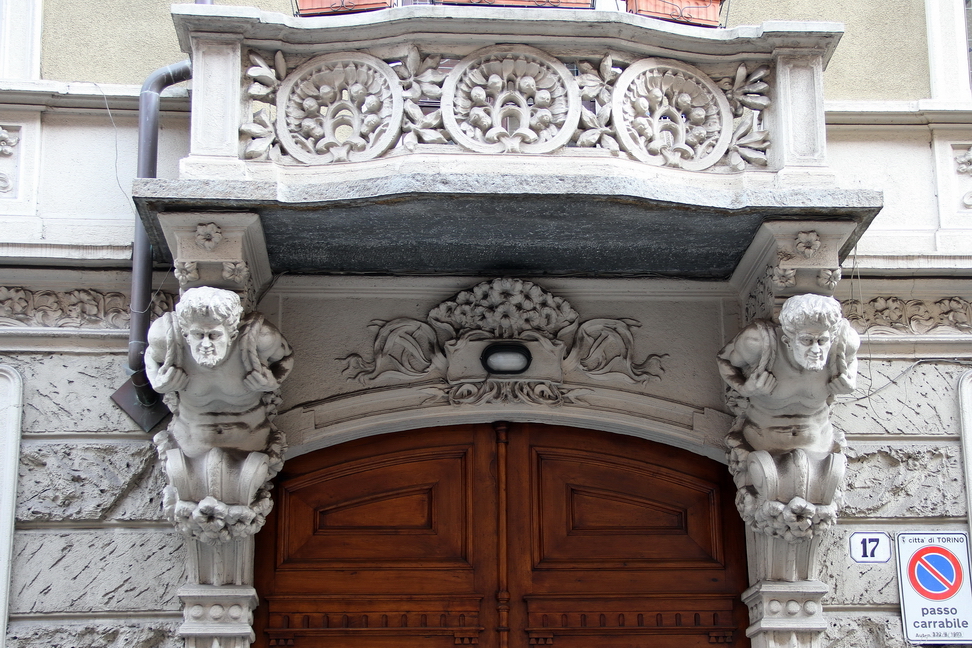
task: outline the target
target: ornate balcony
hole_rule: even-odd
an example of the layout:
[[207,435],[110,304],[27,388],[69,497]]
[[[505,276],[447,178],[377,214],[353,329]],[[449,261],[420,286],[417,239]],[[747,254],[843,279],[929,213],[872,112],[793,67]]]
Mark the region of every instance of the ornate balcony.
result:
[[414,6],[347,15],[296,18],[234,7],[179,4],[172,9],[181,45],[193,58],[191,146],[178,181],[140,180],[135,197],[162,259],[172,259],[177,237],[165,219],[204,221],[179,214],[229,210],[257,214],[270,270],[296,272],[625,275],[659,275],[724,280],[732,276],[764,221],[843,220],[850,226],[836,253],[844,255],[881,206],[878,194],[838,189],[826,166],[822,74],[842,32],[836,23],[778,23],[716,31],[615,12],[448,6]]

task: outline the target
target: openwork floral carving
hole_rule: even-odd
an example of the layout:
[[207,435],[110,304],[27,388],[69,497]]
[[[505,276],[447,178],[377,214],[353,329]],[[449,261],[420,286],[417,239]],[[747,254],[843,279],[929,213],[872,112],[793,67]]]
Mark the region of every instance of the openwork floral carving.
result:
[[[594,319],[581,322],[578,314],[567,301],[531,282],[504,278],[483,282],[432,309],[424,321],[408,318],[371,322],[377,331],[370,359],[354,353],[344,358],[344,376],[367,385],[379,380],[441,380],[430,388],[435,396],[455,405],[509,402],[555,405],[573,402],[572,391],[564,386],[563,373],[576,371],[591,379],[644,384],[662,379],[664,355],[650,355],[639,363],[634,356],[634,330],[640,325],[632,319]],[[481,349],[496,341],[516,341],[531,348],[538,370],[521,375],[507,376],[489,374],[478,366]]]
[[614,121],[622,147],[639,160],[655,165],[697,170],[709,168],[718,162],[727,151],[731,135],[731,113],[725,94],[700,70],[681,62],[659,59],[642,59],[628,67],[618,79],[613,98]]
[[[102,292],[91,290],[78,290],[62,292],[50,291],[33,291],[20,287],[0,287],[0,327],[21,326],[69,328],[128,329],[130,316],[128,296],[117,292]],[[154,295],[150,308],[153,315],[157,316],[172,309],[173,296],[159,292]]]
[[403,134],[399,145],[412,152],[420,142],[428,144],[445,144],[449,142],[448,135],[444,129],[441,108],[427,112],[419,105],[422,100],[435,101],[440,99],[443,93],[442,84],[447,75],[438,69],[441,62],[441,56],[433,55],[423,58],[417,48],[412,45],[407,55],[394,69],[401,81],[404,101],[404,120],[402,126]]
[[566,145],[574,134],[580,114],[579,91],[573,77],[561,62],[538,50],[526,47],[494,47],[474,53],[459,63],[446,79],[443,96],[443,116],[445,125],[454,141],[471,150],[487,153],[511,152],[536,153],[550,152]]
[[[363,161],[397,151],[413,152],[424,144],[453,145],[481,153],[550,153],[567,149],[603,149],[617,156],[629,156],[649,164],[698,171],[712,169],[742,171],[751,166],[766,166],[770,135],[763,123],[763,111],[770,106],[767,65],[739,64],[734,76],[711,78],[698,68],[676,61],[651,58],[617,64],[609,53],[599,59],[558,59],[528,46],[496,46],[477,51],[454,65],[447,51],[425,54],[413,44],[402,57],[384,62],[364,52],[330,54],[310,59],[281,53],[248,51],[250,66],[245,72],[246,94],[253,104],[252,118],[241,126],[241,158],[311,164]],[[577,76],[566,69],[568,64],[577,66]]]
[[882,335],[907,334],[972,334],[972,304],[969,300],[959,297],[948,297],[937,300],[905,299],[893,296],[880,296],[864,302],[857,300],[847,300],[842,303],[844,315],[858,332]]
[[312,164],[369,160],[386,152],[398,138],[403,112],[402,94],[398,91],[399,77],[387,64],[372,56],[361,53],[337,53],[317,57],[303,64],[283,82],[277,93],[277,134],[285,151],[299,161]]
[[580,147],[594,147],[603,148],[615,153],[621,151],[611,118],[613,86],[621,73],[620,69],[613,66],[613,58],[609,55],[603,58],[597,69],[587,61],[578,61],[579,76],[577,80],[580,87],[582,100],[593,102],[596,110],[593,111],[582,105],[580,118],[581,124],[575,135],[576,145]]
[[767,166],[766,150],[770,145],[770,133],[763,127],[762,113],[772,102],[766,94],[770,87],[763,79],[767,77],[770,71],[769,66],[759,66],[750,74],[745,64],[740,64],[734,77],[721,79],[717,84],[725,93],[734,117],[732,135],[727,153],[723,161],[733,170],[740,171],[745,169],[747,163],[757,166]]

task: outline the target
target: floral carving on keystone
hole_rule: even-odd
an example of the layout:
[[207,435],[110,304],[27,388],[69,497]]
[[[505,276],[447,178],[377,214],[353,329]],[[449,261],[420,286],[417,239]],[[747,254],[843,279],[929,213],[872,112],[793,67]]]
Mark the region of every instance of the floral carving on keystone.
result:
[[812,258],[820,248],[821,244],[819,236],[816,231],[807,231],[803,232],[799,232],[794,242],[795,249],[806,258]]
[[842,302],[844,314],[858,332],[881,335],[910,334],[914,335],[935,334],[953,334],[957,333],[972,334],[972,303],[965,298],[954,296],[936,300],[904,299],[893,296],[880,296],[867,301],[849,300]]
[[763,80],[770,74],[770,67],[765,65],[759,66],[750,74],[745,64],[740,64],[734,77],[721,79],[717,84],[725,93],[734,118],[731,140],[723,162],[736,172],[745,170],[747,163],[763,167],[767,166],[766,150],[770,145],[770,134],[763,124],[763,111],[772,104],[767,94],[770,86]]
[[298,161],[310,164],[365,161],[377,157],[384,153],[397,141],[402,122],[403,102],[399,76],[386,63],[372,56],[361,53],[335,53],[314,58],[298,67],[281,85],[277,93],[277,132],[282,148]]
[[219,226],[214,223],[203,224],[201,223],[197,225],[195,239],[197,245],[208,251],[213,251],[218,245],[222,241],[223,237]]
[[485,153],[547,153],[567,145],[575,133],[580,115],[580,93],[573,76],[561,62],[538,50],[524,46],[513,48],[501,46],[478,51],[462,60],[446,78],[442,100],[444,123],[453,140],[467,149]]
[[840,268],[834,269],[822,269],[818,272],[817,281],[818,285],[827,289],[832,292],[836,287],[842,277],[842,272]]
[[449,144],[448,134],[443,127],[442,110],[438,108],[427,112],[420,105],[421,100],[438,101],[443,96],[442,84],[447,74],[438,70],[441,60],[441,55],[433,55],[423,58],[416,46],[411,46],[407,55],[393,68],[401,80],[404,102],[404,120],[402,126],[403,135],[399,144],[407,150],[414,151],[420,141],[426,144]]
[[[650,355],[640,362],[634,360],[634,330],[640,325],[635,320],[601,318],[582,321],[569,303],[529,281],[503,278],[481,283],[432,308],[425,321],[408,318],[371,322],[377,330],[370,359],[355,353],[343,358],[345,377],[366,384],[389,379],[415,380],[439,377],[445,382],[428,389],[453,405],[510,402],[555,405],[574,402],[571,390],[564,387],[563,373],[575,370],[594,380],[615,380],[643,385],[660,379],[664,372],[663,361],[668,355]],[[513,341],[530,351],[534,365],[523,375],[494,375],[481,366],[480,355],[491,343]]]
[[[0,287],[0,327],[19,326],[74,328],[126,329],[129,325],[129,301],[126,295],[116,292],[101,292],[87,289],[62,292],[50,291],[33,291],[20,287]],[[172,309],[172,295],[160,292],[154,295],[150,308],[153,315],[158,316]]]
[[774,266],[770,271],[770,275],[775,288],[781,290],[796,284],[796,268],[783,268],[779,266]]
[[732,115],[725,94],[703,73],[695,67],[677,61],[649,58],[640,60],[629,66],[620,76],[616,84],[613,100],[614,121],[622,148],[638,159],[649,164],[694,170],[705,170],[717,163],[727,152],[732,133]]
[[0,127],[0,155],[5,156],[12,156],[14,152],[14,147],[18,145],[20,138],[2,127]]
[[190,282],[199,280],[199,274],[197,262],[193,261],[177,261],[174,266],[174,274],[180,285],[183,286]]

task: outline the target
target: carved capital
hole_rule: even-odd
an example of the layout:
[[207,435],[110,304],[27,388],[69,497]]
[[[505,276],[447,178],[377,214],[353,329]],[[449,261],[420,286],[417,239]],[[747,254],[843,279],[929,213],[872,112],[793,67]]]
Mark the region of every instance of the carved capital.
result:
[[770,266],[771,279],[778,297],[785,297],[808,292],[831,295],[840,279],[840,250],[856,227],[854,222],[773,221],[762,225],[776,240],[776,252]]
[[241,292],[246,306],[252,305],[257,293],[270,283],[271,275],[262,228],[257,215],[249,213],[212,213],[200,214],[172,212],[159,214],[161,226],[174,259],[175,271],[182,291],[201,286],[209,286]]
[[749,610],[751,624],[746,633],[752,640],[754,648],[777,648],[784,646],[791,648],[813,648],[819,645],[819,637],[827,627],[827,621],[823,614],[821,599],[829,589],[826,584],[813,580],[806,580],[797,582],[761,582],[748,589],[742,597]]

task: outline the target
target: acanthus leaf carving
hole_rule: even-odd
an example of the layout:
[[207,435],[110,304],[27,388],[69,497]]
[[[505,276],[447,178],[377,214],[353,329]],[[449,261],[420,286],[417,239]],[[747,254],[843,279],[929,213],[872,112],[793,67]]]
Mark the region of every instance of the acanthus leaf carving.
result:
[[0,156],[12,156],[14,152],[14,149],[19,143],[21,139],[8,130],[0,126]]
[[276,98],[276,123],[277,135],[284,150],[295,159],[306,164],[321,164],[370,160],[386,152],[398,139],[404,109],[399,77],[387,64],[371,55],[357,52],[327,54],[314,58],[302,64],[282,82]]
[[633,63],[619,76],[613,96],[613,117],[622,148],[641,161],[658,166],[667,166],[697,171],[709,168],[718,162],[727,151],[732,133],[732,116],[726,95],[703,72],[692,66],[677,61],[648,58]]
[[[425,321],[408,318],[373,321],[370,326],[378,329],[370,359],[354,353],[344,357],[344,377],[368,385],[376,381],[393,379],[402,380],[437,379],[444,382],[432,387],[433,401],[446,401],[454,405],[511,402],[551,405],[569,404],[582,389],[567,389],[563,383],[563,372],[577,370],[589,378],[643,384],[659,380],[664,373],[663,362],[667,355],[648,355],[643,362],[635,362],[633,329],[640,325],[635,320],[599,318],[580,323],[578,314],[565,299],[555,296],[532,282],[507,277],[481,283],[432,308]],[[533,373],[508,376],[491,374],[481,366],[480,355],[486,347],[499,341],[514,341],[530,350],[535,363]]]
[[[0,286],[0,327],[13,326],[31,326],[42,327],[128,329],[130,316],[129,311],[130,304],[127,296],[117,292],[103,292],[87,289],[60,292],[56,291],[32,291],[26,288]],[[150,310],[156,317],[172,309],[173,296],[159,292],[154,295]]]
[[400,79],[404,101],[404,113],[402,127],[402,135],[399,145],[410,151],[414,151],[419,142],[427,144],[448,144],[450,139],[443,125],[441,108],[425,111],[420,104],[423,99],[429,101],[438,101],[443,94],[442,86],[447,74],[439,70],[442,57],[436,54],[423,58],[417,47],[411,46],[406,56],[393,68]]
[[743,62],[738,67],[734,77],[721,79],[717,85],[724,91],[734,118],[734,125],[726,157],[721,161],[735,171],[744,171],[747,164],[764,167],[768,164],[766,150],[771,144],[769,131],[763,127],[762,111],[770,106],[771,101],[767,95],[770,86],[763,80],[770,74],[770,66],[760,65],[750,74],[746,66]]
[[845,316],[859,333],[865,333],[881,335],[934,335],[963,333],[968,334],[972,333],[972,304],[969,300],[957,296],[941,298],[936,300],[924,299],[904,299],[894,296],[879,296],[864,302],[857,300],[847,300],[842,303]]
[[613,66],[613,58],[609,54],[601,60],[597,69],[587,61],[578,62],[579,75],[577,81],[581,89],[581,100],[594,102],[595,112],[585,106],[581,106],[580,126],[574,136],[577,147],[595,147],[607,149],[613,154],[620,154],[620,145],[617,140],[614,126],[612,122],[612,100],[614,84],[621,73],[620,69]]
[[443,90],[442,104],[445,127],[455,142],[470,150],[485,153],[548,153],[566,146],[574,134],[580,115],[580,93],[573,76],[560,61],[539,50],[524,46],[497,46],[475,52],[462,60],[447,76]]

